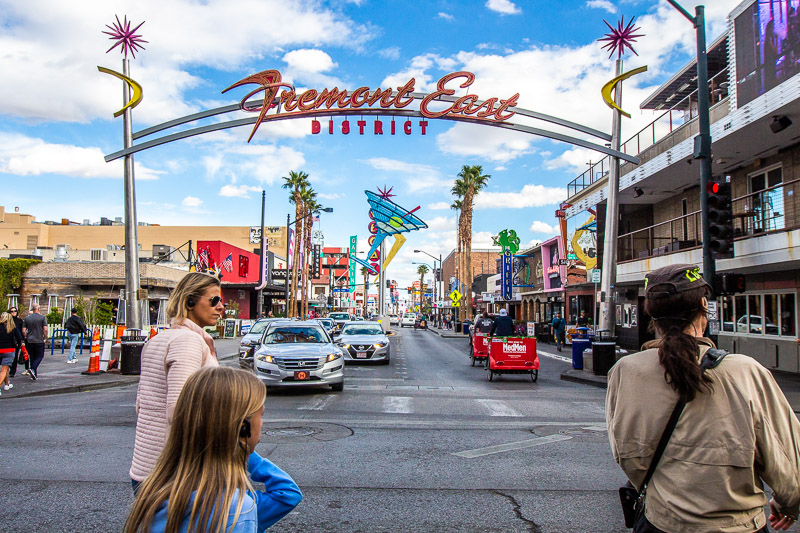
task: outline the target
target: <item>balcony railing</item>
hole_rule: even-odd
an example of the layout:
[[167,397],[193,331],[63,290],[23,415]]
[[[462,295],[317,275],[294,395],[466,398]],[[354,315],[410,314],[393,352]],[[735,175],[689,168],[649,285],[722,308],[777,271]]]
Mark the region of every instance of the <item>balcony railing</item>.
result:
[[[652,225],[618,236],[617,262],[639,260],[700,247],[702,243],[702,225],[700,210],[686,215]],[[785,231],[800,226],[797,204],[785,205],[785,189],[800,181],[797,179],[775,185],[766,189],[741,196],[732,200],[733,212],[734,239],[738,240],[771,232]],[[794,202],[794,194],[786,198]],[[787,217],[787,206],[792,215]]]
[[[697,89],[658,117],[652,122],[621,145],[620,151],[630,155],[637,155],[669,135],[674,131],[697,117]],[[610,156],[606,156],[568,184],[568,198],[606,176],[610,169]],[[720,72],[709,81],[709,93],[711,106],[728,97],[728,76],[727,69]]]

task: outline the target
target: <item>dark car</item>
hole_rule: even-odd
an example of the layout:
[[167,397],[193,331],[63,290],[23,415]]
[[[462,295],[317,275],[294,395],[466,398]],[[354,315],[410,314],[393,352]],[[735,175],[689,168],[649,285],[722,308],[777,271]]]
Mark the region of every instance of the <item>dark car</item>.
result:
[[422,315],[417,315],[417,316],[414,323],[414,328],[415,330],[419,329],[423,329],[427,330],[428,323],[427,318],[426,318]]

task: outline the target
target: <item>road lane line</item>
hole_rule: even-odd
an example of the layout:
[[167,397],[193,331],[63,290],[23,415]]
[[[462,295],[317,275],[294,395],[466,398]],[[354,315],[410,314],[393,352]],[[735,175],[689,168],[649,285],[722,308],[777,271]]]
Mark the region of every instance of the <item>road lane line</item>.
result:
[[408,414],[412,412],[411,407],[411,397],[402,397],[388,396],[383,399],[383,412],[388,413],[399,413]]
[[547,436],[521,441],[463,451],[452,453],[452,455],[467,458],[475,458],[493,454],[523,449],[560,441],[570,440],[572,437],[567,435],[555,434]]
[[537,351],[538,356],[544,356],[563,361],[571,363],[572,361],[571,357],[567,357],[542,351]]
[[323,410],[337,397],[332,395],[326,395],[322,396],[319,396],[313,399],[305,405],[304,405],[297,409],[304,410]]
[[491,416],[496,417],[521,417],[525,415],[517,411],[504,402],[499,400],[485,399],[477,399],[476,401],[488,410]]

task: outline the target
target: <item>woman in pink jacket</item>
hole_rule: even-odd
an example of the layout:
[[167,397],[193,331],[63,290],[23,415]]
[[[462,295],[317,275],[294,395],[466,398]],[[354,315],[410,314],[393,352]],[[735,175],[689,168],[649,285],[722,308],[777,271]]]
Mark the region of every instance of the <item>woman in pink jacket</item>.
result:
[[167,307],[167,314],[171,327],[155,336],[146,343],[142,351],[141,371],[136,404],[137,420],[133,458],[130,474],[134,491],[153,469],[166,443],[175,405],[185,382],[191,374],[203,367],[219,366],[213,340],[203,327],[215,325],[225,309],[220,294],[220,280],[208,274],[191,272],[178,283],[169,300]]

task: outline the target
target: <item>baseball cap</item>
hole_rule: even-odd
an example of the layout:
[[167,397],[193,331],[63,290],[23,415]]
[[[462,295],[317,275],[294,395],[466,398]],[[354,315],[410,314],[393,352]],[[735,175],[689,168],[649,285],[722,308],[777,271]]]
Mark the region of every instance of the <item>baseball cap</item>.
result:
[[676,264],[663,267],[655,270],[646,275],[645,280],[645,296],[652,299],[668,297],[677,294],[701,287],[712,288],[702,277],[699,267],[693,264]]
[[507,316],[507,310],[503,308],[504,309],[501,309],[499,313],[501,317],[502,316]]

